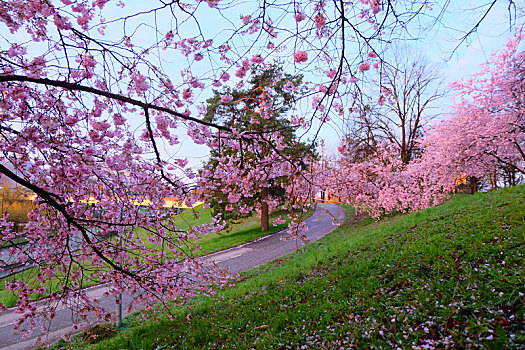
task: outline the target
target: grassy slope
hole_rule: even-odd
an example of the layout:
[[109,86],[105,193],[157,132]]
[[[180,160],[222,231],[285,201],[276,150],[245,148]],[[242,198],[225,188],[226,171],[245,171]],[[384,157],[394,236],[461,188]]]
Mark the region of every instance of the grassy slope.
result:
[[[288,218],[285,224],[274,226],[270,224],[270,231],[260,232],[260,219],[255,215],[251,217],[242,219],[228,231],[223,231],[204,236],[201,241],[196,243],[202,247],[193,254],[199,256],[222,250],[233,246],[238,245],[269,234],[285,229],[289,220]],[[15,277],[23,279],[30,285],[38,285],[36,268],[32,268],[0,280],[0,302],[9,308],[16,304],[17,298],[13,292],[5,288],[5,282],[10,282]],[[187,229],[193,226],[210,223],[212,219],[210,209],[203,209],[203,204],[194,208],[199,215],[195,215],[191,210],[187,210],[172,218],[180,229]],[[49,291],[60,291],[59,286],[57,284],[57,279],[51,279],[46,282],[46,289]],[[271,212],[270,221],[281,215],[286,219],[286,212]],[[137,234],[147,241],[147,235],[143,229],[137,229]],[[35,294],[31,296],[34,301],[40,299],[46,295]],[[88,281],[83,285],[86,287],[98,284],[93,281]]]
[[[206,348],[229,348],[284,349],[305,346],[312,349],[356,346],[362,348],[371,347],[454,346],[462,348],[470,342],[489,348],[525,347],[525,320],[524,316],[525,270],[523,266],[525,251],[525,185],[491,193],[479,193],[473,196],[459,195],[444,205],[421,212],[389,218],[378,222],[347,223],[333,233],[305,249],[251,271],[245,275],[246,279],[235,288],[225,290],[215,298],[199,298],[185,308],[175,309],[176,321],[170,321],[164,316],[156,316],[159,320],[142,322],[138,315],[126,321],[130,329],[119,332],[112,338],[93,346],[100,349],[167,348],[201,349]],[[86,346],[71,342],[68,346]]]

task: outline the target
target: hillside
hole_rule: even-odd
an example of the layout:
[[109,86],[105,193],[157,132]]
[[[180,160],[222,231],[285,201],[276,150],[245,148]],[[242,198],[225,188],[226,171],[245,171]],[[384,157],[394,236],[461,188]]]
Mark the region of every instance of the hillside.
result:
[[[457,195],[443,205],[417,213],[389,217],[379,222],[350,220],[331,234],[300,251],[246,273],[238,287],[224,290],[215,298],[200,297],[187,306],[174,309],[175,320],[149,312],[150,320],[143,322],[141,314],[130,318],[125,323],[130,329],[114,332],[109,329],[101,334],[112,338],[90,346],[97,349],[171,348],[200,349],[226,348],[249,349],[325,349],[358,347],[403,348],[465,347],[469,344],[491,348],[525,348],[525,270],[523,266],[525,251],[525,185],[493,192],[473,195]],[[55,347],[88,347],[81,339],[94,340],[98,337],[94,334],[81,336],[69,344],[62,342]]]

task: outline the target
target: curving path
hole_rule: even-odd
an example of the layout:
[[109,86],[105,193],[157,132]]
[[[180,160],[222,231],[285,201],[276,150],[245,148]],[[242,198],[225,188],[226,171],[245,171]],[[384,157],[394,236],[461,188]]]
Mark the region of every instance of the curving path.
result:
[[[248,270],[289,253],[305,245],[303,241],[283,241],[280,237],[287,236],[286,231],[281,231],[229,249],[208,255],[202,258],[205,262],[214,263],[220,267],[232,273],[237,273]],[[346,220],[346,210],[338,205],[329,203],[317,204],[316,209],[312,216],[305,220],[309,230],[305,232],[309,242],[315,241],[329,233]],[[12,333],[13,326],[19,316],[13,310],[0,313],[0,350],[14,350],[33,349],[35,340],[39,333],[35,332],[32,339],[24,339]],[[71,312],[66,306],[61,309],[57,310],[57,314],[50,328],[50,332],[47,338],[47,342],[54,342],[64,335],[73,333],[71,322],[72,317]],[[106,286],[97,286],[89,289],[88,293],[90,297],[98,299],[100,303],[108,309],[115,308],[115,298],[102,296],[106,290]],[[132,300],[130,296],[124,295],[123,302],[124,311]],[[86,329],[98,323],[99,319],[93,319],[82,329]]]
[[[208,255],[205,260],[216,263],[220,268],[227,269],[233,273],[237,273],[245,271],[280,257],[297,249],[305,245],[301,240],[295,241],[296,240],[283,241],[280,237],[286,237],[288,233],[284,230],[248,243],[219,252]],[[322,203],[317,204],[315,212],[305,221],[309,229],[305,233],[309,242],[315,241],[329,233],[345,221],[346,215],[346,210],[338,205],[329,203]]]

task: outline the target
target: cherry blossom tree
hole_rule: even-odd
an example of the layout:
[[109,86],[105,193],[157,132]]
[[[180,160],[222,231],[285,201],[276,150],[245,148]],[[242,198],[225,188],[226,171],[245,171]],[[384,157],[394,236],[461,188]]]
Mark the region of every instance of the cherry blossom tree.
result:
[[398,144],[380,144],[363,159],[358,162],[353,161],[355,150],[343,144],[339,149],[340,155],[339,159],[331,164],[323,174],[322,178],[326,187],[337,193],[342,200],[377,219],[383,215],[394,212],[404,212],[422,209],[438,204],[447,197],[448,192],[435,191],[433,173],[422,167],[419,159],[405,165],[399,155]]
[[[13,247],[9,252],[23,268],[39,266],[34,284],[15,276],[7,287],[18,295],[17,308],[23,315],[16,326],[31,330],[39,325],[37,316],[52,319],[59,303],[71,306],[81,318],[92,312],[101,317],[108,314],[88,297],[83,287],[91,283],[108,283],[110,296],[127,291],[140,298],[151,301],[184,300],[199,290],[210,292],[224,281],[222,275],[194,259],[186,243],[223,226],[219,217],[209,225],[182,230],[158,214],[167,196],[180,198],[190,204],[195,200],[187,181],[196,178],[185,154],[175,152],[185,142],[219,148],[220,143],[243,151],[266,153],[255,163],[241,167],[238,158],[224,159],[224,174],[238,173],[242,195],[249,195],[261,190],[253,182],[298,177],[298,166],[279,150],[280,131],[269,128],[246,130],[203,119],[206,109],[202,102],[211,95],[211,90],[226,85],[242,89],[252,65],[281,58],[287,71],[303,74],[308,91],[299,102],[313,107],[303,115],[289,116],[292,123],[317,137],[320,126],[335,116],[344,115],[345,103],[351,103],[369,71],[382,60],[380,55],[392,39],[402,37],[410,21],[431,10],[425,0],[337,2],[317,1],[302,3],[281,1],[275,2],[165,1],[131,2],[96,0],[26,1],[8,0],[0,3],[0,149],[0,173],[11,181],[33,192],[38,207],[29,214],[29,222],[22,232],[15,232],[7,216],[0,220],[3,242],[24,239],[27,244]],[[45,308],[37,309],[30,301],[30,294],[50,295]],[[292,181],[286,188],[291,199],[299,188],[306,194],[305,185]],[[140,205],[148,205],[149,215],[140,210]],[[232,203],[241,193],[232,193]],[[50,291],[49,280],[53,280],[54,289]],[[3,272],[10,268],[2,263]],[[139,228],[148,236],[139,235]]]
[[[186,3],[178,1],[133,3],[77,0],[19,2],[10,0],[0,3],[1,38],[0,65],[0,145],[2,149],[0,171],[3,176],[33,192],[39,207],[29,214],[30,221],[22,232],[15,232],[7,216],[1,219],[3,242],[25,239],[26,244],[12,247],[9,253],[23,268],[39,266],[35,285],[16,276],[6,287],[18,294],[17,308],[23,315],[16,327],[28,322],[26,330],[35,329],[38,317],[53,318],[58,303],[69,305],[84,318],[90,311],[101,317],[107,312],[87,297],[83,287],[91,283],[108,283],[110,296],[126,291],[147,300],[186,299],[197,290],[212,291],[210,283],[223,283],[221,275],[200,264],[185,247],[188,240],[221,228],[223,222],[218,218],[211,224],[184,231],[158,214],[167,196],[180,198],[190,204],[194,201],[187,181],[195,176],[185,155],[174,151],[186,138],[197,144],[209,144],[220,131],[224,144],[251,152],[267,152],[258,162],[245,167],[253,176],[239,176],[245,196],[256,190],[252,181],[263,181],[261,174],[276,181],[297,175],[297,167],[279,150],[280,130],[244,130],[204,119],[205,108],[201,103],[213,89],[225,85],[241,88],[252,65],[279,58],[285,61],[288,69],[306,75],[309,92],[303,98],[312,100],[314,108],[309,114],[294,117],[294,125],[312,129],[317,121],[326,122],[330,112],[341,113],[346,96],[356,90],[356,75],[365,73],[369,59],[360,55],[386,44],[382,33],[398,31],[426,7],[411,1],[394,3],[377,1],[289,3],[224,3],[212,1]],[[46,307],[37,310],[29,299],[34,293],[50,296]],[[224,163],[225,171],[243,171],[236,159]],[[218,26],[203,26],[211,18],[217,21]],[[148,205],[149,214],[140,211],[140,205]],[[57,281],[53,291],[46,282],[50,280]],[[147,233],[147,239],[138,234],[140,228]],[[240,193],[232,193],[232,203]],[[3,265],[1,270],[9,272],[9,266]]]
[[524,158],[525,132],[524,106],[525,90],[523,80],[525,61],[525,52],[519,49],[523,35],[521,31],[501,50],[494,53],[489,61],[481,66],[481,71],[462,81],[457,81],[451,85],[457,92],[453,113],[427,131],[424,139],[418,140],[421,156],[405,164],[398,143],[376,143],[375,147],[370,149],[359,148],[350,137],[339,148],[341,158],[323,178],[348,202],[359,207],[375,217],[391,212],[423,209],[439,203],[456,190],[456,181],[461,177],[483,178],[496,174],[502,168],[513,173],[514,178],[506,181],[511,184],[516,183],[516,173],[524,174]]
[[424,140],[425,152],[425,161],[435,172],[439,172],[440,184],[449,188],[452,178],[465,175],[481,178],[497,173],[501,170],[512,172],[514,179],[509,179],[508,184],[516,183],[516,174],[525,174],[525,119],[524,115],[525,97],[524,75],[525,53],[520,47],[523,35],[520,29],[515,38],[509,41],[504,48],[492,54],[490,60],[482,65],[479,72],[463,80],[451,84],[457,92],[457,101],[453,108],[453,114],[429,131],[429,136]]

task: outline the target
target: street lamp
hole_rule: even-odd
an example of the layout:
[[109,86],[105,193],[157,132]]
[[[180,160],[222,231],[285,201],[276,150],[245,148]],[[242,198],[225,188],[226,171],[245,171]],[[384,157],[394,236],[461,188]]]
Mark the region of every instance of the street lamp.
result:
[[[121,291],[119,294],[118,314],[118,322],[117,327],[120,328],[121,328],[123,323],[122,316],[122,310],[123,296]],[[122,250],[122,249],[123,241],[122,243],[123,238],[121,234],[120,241],[120,250]]]
[[0,213],[3,217],[4,211],[4,187],[2,186],[0,186],[0,191],[2,192],[1,207],[1,213]]

